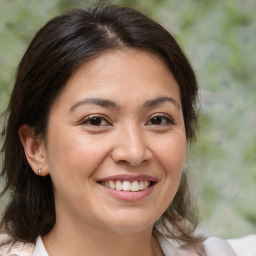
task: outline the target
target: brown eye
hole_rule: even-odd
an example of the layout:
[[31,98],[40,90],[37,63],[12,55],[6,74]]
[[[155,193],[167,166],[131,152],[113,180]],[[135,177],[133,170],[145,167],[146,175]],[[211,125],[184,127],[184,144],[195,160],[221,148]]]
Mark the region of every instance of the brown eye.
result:
[[96,117],[94,117],[89,120],[90,125],[96,126],[100,126],[102,123],[102,118]]
[[158,117],[153,117],[151,120],[151,124],[156,125],[161,125],[162,123],[162,117],[160,117],[156,116]]
[[155,116],[150,119],[147,123],[147,125],[161,126],[166,125],[174,124],[173,120],[169,117],[164,115],[158,115],[160,116]]
[[87,126],[107,126],[111,125],[109,121],[107,121],[107,119],[101,116],[96,116],[92,115],[94,116],[89,116],[84,119],[81,123],[82,125]]

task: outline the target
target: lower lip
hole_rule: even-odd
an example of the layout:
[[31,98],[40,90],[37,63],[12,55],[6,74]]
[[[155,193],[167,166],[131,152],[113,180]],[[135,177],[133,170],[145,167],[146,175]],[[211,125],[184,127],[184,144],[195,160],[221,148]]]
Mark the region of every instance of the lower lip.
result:
[[106,192],[112,196],[120,200],[127,201],[137,201],[147,197],[148,196],[152,193],[154,186],[155,185],[152,185],[146,189],[141,191],[134,192],[126,191],[120,191],[108,188],[101,185],[100,185],[105,192]]

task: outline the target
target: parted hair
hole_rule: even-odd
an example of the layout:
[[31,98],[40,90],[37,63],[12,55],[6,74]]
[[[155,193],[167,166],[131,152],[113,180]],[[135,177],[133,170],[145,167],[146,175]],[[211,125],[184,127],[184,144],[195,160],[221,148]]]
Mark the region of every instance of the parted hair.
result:
[[[56,220],[53,188],[50,176],[42,177],[33,172],[26,158],[18,133],[19,128],[24,124],[34,128],[34,134],[42,139],[46,138],[49,111],[53,103],[75,70],[83,63],[92,58],[96,58],[106,51],[125,48],[132,48],[153,53],[160,57],[168,66],[179,86],[187,140],[189,144],[195,137],[197,126],[197,110],[196,106],[198,90],[195,75],[185,55],[171,34],[159,24],[138,11],[130,8],[106,5],[83,9],[72,9],[67,12],[53,18],[36,33],[19,64],[13,89],[8,107],[6,111],[6,120],[2,131],[3,141],[3,163],[1,175],[6,181],[2,194],[6,193],[10,195],[9,203],[4,211],[0,226],[3,231],[8,233],[13,241],[34,242],[39,235],[43,236],[50,232],[54,225]],[[168,230],[170,238],[177,239],[186,243],[198,243],[202,239],[193,235],[197,224],[194,210],[191,206],[191,199],[187,179],[184,171],[178,191],[173,201],[160,219],[170,221],[172,228]]]

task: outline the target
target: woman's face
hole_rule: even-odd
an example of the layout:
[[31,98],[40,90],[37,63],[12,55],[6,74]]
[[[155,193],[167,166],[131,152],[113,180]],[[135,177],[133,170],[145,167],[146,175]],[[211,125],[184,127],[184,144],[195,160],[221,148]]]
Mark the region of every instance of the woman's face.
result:
[[179,88],[173,76],[163,61],[154,55],[146,52],[128,49],[122,49],[108,52],[81,65],[71,77],[51,108],[49,118],[46,150],[46,165],[53,182],[57,217],[57,223],[67,227],[74,225],[89,228],[98,228],[118,233],[141,231],[147,229],[151,229],[154,223],[163,213],[171,203],[178,188],[186,155],[186,139]]

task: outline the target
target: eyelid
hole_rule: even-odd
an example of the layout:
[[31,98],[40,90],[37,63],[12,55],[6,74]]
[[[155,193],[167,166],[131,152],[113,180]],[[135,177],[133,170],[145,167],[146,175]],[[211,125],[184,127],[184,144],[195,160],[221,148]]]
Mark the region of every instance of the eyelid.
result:
[[[110,126],[111,124],[110,120],[105,116],[101,114],[93,114],[89,115],[83,118],[79,121],[79,124],[84,125],[86,125],[86,121],[87,122],[94,118],[99,118],[103,120],[108,124],[106,125],[99,125],[98,127],[106,126]],[[89,124],[87,125],[92,126],[94,125],[90,125]],[[95,127],[97,127],[96,124]]]
[[[145,123],[147,123],[155,117],[159,117],[168,119],[168,124],[171,125],[173,124],[174,126],[175,122],[173,117],[172,117],[168,114],[161,113],[157,113],[152,115],[151,115],[147,122]],[[159,126],[161,126],[160,124]]]

